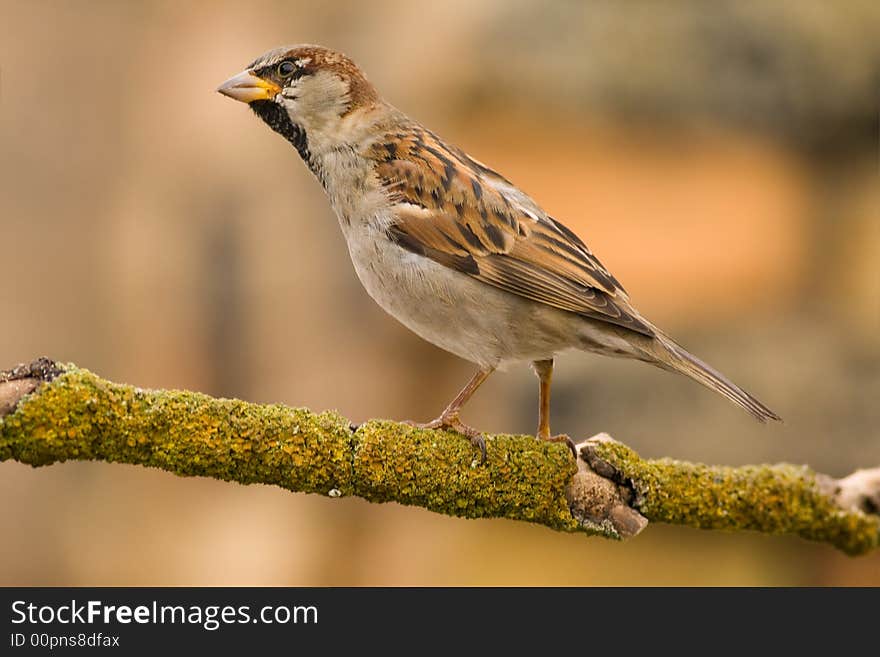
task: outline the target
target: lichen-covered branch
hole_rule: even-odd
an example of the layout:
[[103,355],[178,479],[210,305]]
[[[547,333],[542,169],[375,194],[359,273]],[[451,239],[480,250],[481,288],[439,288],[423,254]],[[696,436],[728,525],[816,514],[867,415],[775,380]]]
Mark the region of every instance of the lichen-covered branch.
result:
[[335,412],[314,413],[309,410],[213,398],[194,392],[145,390],[104,380],[86,370],[42,359],[0,374],[0,461],[13,460],[39,467],[72,459],[130,463],[160,468],[181,476],[206,476],[243,483],[273,484],[290,490],[333,496],[357,496],[376,502],[395,501],[447,514],[473,518],[500,517],[540,523],[554,529],[623,538],[637,534],[651,520],[715,529],[749,529],[773,533],[790,533],[831,544],[853,555],[868,552],[880,543],[880,470],[862,471],[839,481],[795,465],[714,467],[668,460],[646,461],[622,444],[600,436],[581,443],[577,465],[564,444],[545,443],[526,436],[495,435],[490,442],[485,466],[470,443],[454,433],[419,429],[389,421],[371,421],[356,428]]
[[697,464],[668,459],[644,460],[627,446],[601,436],[588,442],[580,453],[592,467],[614,481],[625,484],[633,493],[632,505],[651,520],[706,529],[751,530],[776,534],[795,534],[810,540],[829,543],[850,554],[863,554],[879,546],[880,534],[880,468],[859,471],[839,481],[803,466],[785,464],[732,467]]
[[243,483],[268,483],[294,491],[334,496],[359,496],[375,502],[393,501],[421,506],[442,513],[472,517],[507,517],[537,522],[559,529],[579,530],[568,508],[564,489],[576,468],[566,447],[502,435],[493,440],[487,465],[479,466],[479,456],[468,441],[453,433],[422,430],[391,422],[373,420],[352,431],[349,421],[334,412],[314,413],[308,410],[214,398],[194,392],[145,390],[107,381],[86,370],[67,365],[62,370],[42,367],[34,377],[27,366],[18,369],[17,378],[0,384],[0,399],[4,399],[4,387],[49,378],[16,404],[5,404],[15,410],[0,420],[0,458],[40,466],[73,459],[128,463],[160,468],[181,476],[205,476]]

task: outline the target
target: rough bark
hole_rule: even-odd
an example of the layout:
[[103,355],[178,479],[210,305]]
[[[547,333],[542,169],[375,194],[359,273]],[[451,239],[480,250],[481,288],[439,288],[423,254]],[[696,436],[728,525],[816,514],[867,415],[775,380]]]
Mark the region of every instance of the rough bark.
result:
[[483,466],[470,442],[453,433],[419,429],[391,421],[374,420],[355,428],[340,414],[214,398],[195,392],[146,390],[107,381],[86,370],[41,359],[0,374],[0,459],[41,466],[73,459],[128,463],[160,468],[181,476],[205,476],[244,483],[272,484],[294,491],[415,505],[444,514],[474,518],[501,517],[539,523],[556,530],[594,534],[620,539],[638,534],[651,520],[710,529],[746,530],[795,535],[830,544],[850,554],[863,554],[880,544],[880,468],[859,471],[840,480],[789,464],[728,467],[703,465],[665,459],[647,460],[604,434],[580,443],[577,464],[564,444],[543,443],[529,436],[497,435],[488,442],[488,460]]

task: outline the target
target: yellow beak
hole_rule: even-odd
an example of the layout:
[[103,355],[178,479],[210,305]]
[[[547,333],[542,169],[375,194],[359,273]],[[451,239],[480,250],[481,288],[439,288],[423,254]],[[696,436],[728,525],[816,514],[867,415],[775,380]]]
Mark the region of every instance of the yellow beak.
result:
[[217,88],[218,92],[241,102],[250,103],[257,100],[269,100],[282,90],[279,86],[263,79],[246,70],[227,80]]

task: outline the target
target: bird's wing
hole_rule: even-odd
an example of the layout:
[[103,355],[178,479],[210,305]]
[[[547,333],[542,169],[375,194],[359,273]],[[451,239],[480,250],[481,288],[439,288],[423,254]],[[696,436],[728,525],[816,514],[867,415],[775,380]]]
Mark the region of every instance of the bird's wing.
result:
[[459,149],[446,145],[434,134],[418,126],[408,126],[402,130],[390,132],[371,145],[367,154],[376,163],[375,171],[396,205],[396,221],[387,228],[390,235],[400,246],[481,281],[525,298],[588,317],[612,323],[652,337],[655,332],[629,304],[625,290],[573,232],[547,215],[528,197],[500,175],[473,159]]

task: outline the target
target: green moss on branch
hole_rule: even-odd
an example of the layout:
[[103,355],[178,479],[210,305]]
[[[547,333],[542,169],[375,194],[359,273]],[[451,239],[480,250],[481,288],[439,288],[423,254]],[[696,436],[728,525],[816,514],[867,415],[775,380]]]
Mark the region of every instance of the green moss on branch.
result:
[[470,442],[453,433],[418,429],[388,421],[370,421],[353,432],[347,420],[335,413],[218,399],[187,391],[152,391],[111,383],[71,364],[59,369],[50,361],[36,361],[29,367],[0,375],[0,441],[0,461],[11,460],[38,466],[74,459],[129,463],[159,468],[183,476],[207,476],[224,480],[277,485],[289,490],[335,496],[356,495],[374,502],[394,502],[419,506],[441,513],[472,518],[501,517],[540,523],[557,530],[593,533],[615,538],[638,533],[647,519],[702,528],[788,533],[831,544],[851,554],[868,552],[880,543],[880,516],[838,506],[826,483],[834,481],[800,466],[713,467],[670,460],[647,461],[619,442],[590,439],[580,452],[593,469],[575,465],[565,444],[540,442],[529,436],[495,436],[490,442],[485,466]]
[[[355,474],[355,494],[375,502],[393,501],[427,508],[444,514],[468,517],[503,517],[540,523],[556,529],[574,531],[587,529],[573,518],[565,496],[567,485],[577,469],[566,446],[538,441],[532,437],[497,435],[490,440],[485,466],[479,464],[479,454],[469,441],[454,433],[413,428],[389,421],[372,421],[360,427],[356,433],[353,467]],[[608,534],[607,530],[591,527],[599,533]]]
[[70,366],[64,373],[23,400],[12,414],[0,421],[0,460],[14,459],[37,467],[73,459],[128,463],[160,468],[184,476],[205,476],[244,483],[268,483],[299,491],[327,493],[330,489],[351,490],[350,447],[351,436],[346,419],[334,413],[316,414],[279,405],[257,405],[235,400],[218,400],[199,393],[176,391],[150,391],[106,381],[85,370]]
[[506,517],[545,524],[557,529],[586,530],[569,513],[564,489],[575,468],[565,447],[524,437],[499,437],[492,442],[486,468],[478,465],[470,442],[450,433],[416,429],[393,422],[369,422],[352,434],[348,420],[333,412],[315,414],[308,410],[219,399],[187,391],[149,391],[106,381],[86,370],[68,366],[65,372],[21,401],[14,412],[0,421],[0,460],[14,459],[37,467],[73,459],[127,463],[155,467],[183,476],[205,476],[244,483],[274,484],[289,490],[337,496],[358,495],[371,501],[415,504],[437,512],[466,517]]
[[591,444],[591,450],[614,470],[613,478],[631,487],[636,495],[632,505],[650,520],[707,529],[734,530],[752,530],[775,534],[795,534],[810,540],[829,543],[851,555],[863,554],[878,547],[880,540],[880,516],[841,508],[836,504],[828,485],[823,485],[820,479],[831,480],[806,467],[787,464],[733,467],[703,465],[669,459],[643,460],[632,449],[615,441],[598,441]]

